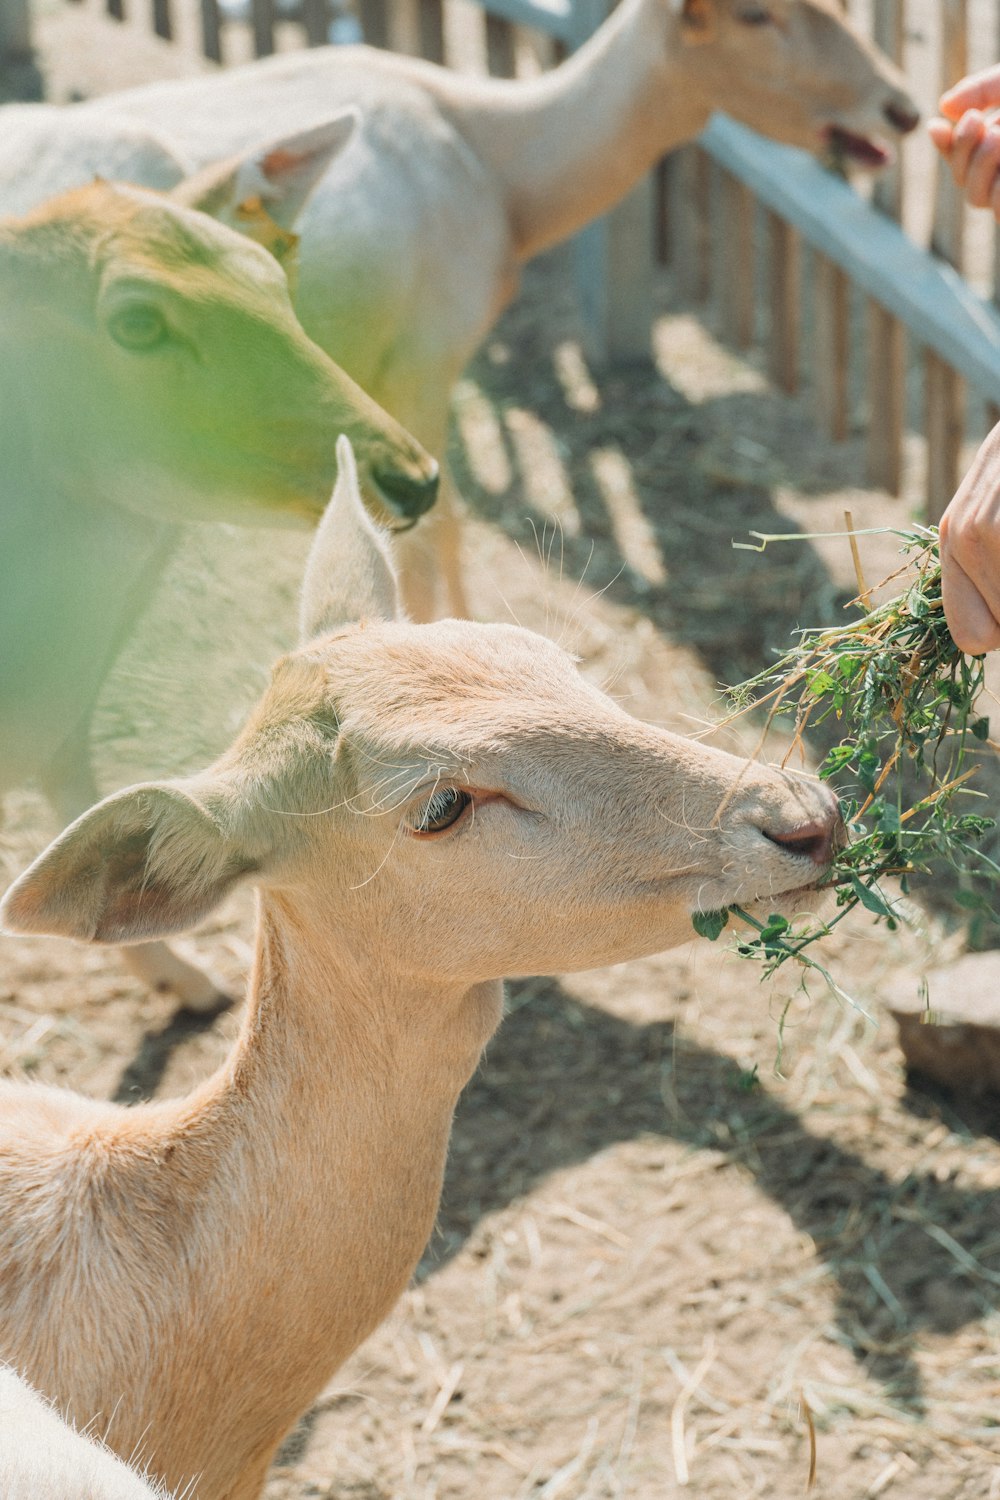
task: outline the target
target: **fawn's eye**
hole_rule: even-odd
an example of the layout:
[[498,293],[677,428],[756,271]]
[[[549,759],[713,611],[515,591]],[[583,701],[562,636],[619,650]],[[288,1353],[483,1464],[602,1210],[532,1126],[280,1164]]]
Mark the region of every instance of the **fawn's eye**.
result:
[[443,787],[433,793],[429,799],[419,808],[412,822],[413,831],[418,834],[430,834],[442,832],[457,823],[473,800],[469,793],[454,787]]
[[145,352],[160,346],[168,338],[168,326],[164,317],[157,307],[150,303],[135,302],[120,308],[108,319],[108,330],[112,338],[121,346],[134,352]]
[[764,26],[772,23],[774,18],[771,12],[765,6],[749,5],[741,8],[738,13],[738,19],[743,24],[754,26]]

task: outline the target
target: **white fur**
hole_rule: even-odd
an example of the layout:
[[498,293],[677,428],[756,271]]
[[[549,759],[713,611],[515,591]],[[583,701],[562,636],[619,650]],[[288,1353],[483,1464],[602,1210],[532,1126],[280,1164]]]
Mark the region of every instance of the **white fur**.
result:
[[9,1367],[0,1365],[0,1497],[4,1500],[170,1500],[162,1486],[150,1484],[92,1435],[83,1435],[60,1418],[54,1406],[39,1395]]

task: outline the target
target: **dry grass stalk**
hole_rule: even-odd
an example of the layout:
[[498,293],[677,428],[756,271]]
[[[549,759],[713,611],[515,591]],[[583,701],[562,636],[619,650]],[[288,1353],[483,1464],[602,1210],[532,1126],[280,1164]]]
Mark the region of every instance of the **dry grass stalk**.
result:
[[815,1426],[811,1409],[803,1391],[800,1395],[801,1409],[806,1422],[809,1442],[809,1465],[805,1489],[807,1493],[812,1490],[815,1484],[817,1475],[817,1442]]

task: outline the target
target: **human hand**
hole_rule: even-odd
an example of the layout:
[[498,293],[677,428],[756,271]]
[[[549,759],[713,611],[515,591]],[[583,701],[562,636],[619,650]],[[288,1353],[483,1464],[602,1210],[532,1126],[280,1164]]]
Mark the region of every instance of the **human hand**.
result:
[[942,518],[940,526],[943,601],[947,623],[957,645],[967,653],[976,655],[1000,648],[1000,424],[989,435]]
[[1000,221],[1000,119],[986,112],[1000,108],[1000,64],[966,78],[942,96],[939,105],[942,116],[929,121],[928,130],[934,144],[950,166],[955,180],[970,205],[983,208],[991,207]]

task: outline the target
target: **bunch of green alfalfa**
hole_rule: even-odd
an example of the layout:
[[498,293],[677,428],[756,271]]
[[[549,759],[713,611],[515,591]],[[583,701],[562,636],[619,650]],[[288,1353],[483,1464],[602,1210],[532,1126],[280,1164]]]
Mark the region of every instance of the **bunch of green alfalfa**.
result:
[[[984,680],[983,659],[964,656],[955,644],[944,620],[937,529],[898,531],[908,561],[884,584],[906,579],[905,589],[876,607],[862,578],[853,529],[849,532],[859,578],[858,619],[824,630],[801,632],[798,643],[771,668],[730,692],[734,718],[754,708],[767,707],[767,728],[781,716],[792,718],[792,755],[808,731],[833,729],[838,738],[818,769],[821,780],[835,780],[851,841],[836,853],[827,881],[835,892],[836,912],[827,921],[811,918],[793,923],[778,913],[762,921],[738,907],[694,914],[695,930],[714,941],[735,915],[749,930],[737,938],[738,953],[761,962],[767,976],[791,958],[819,972],[837,989],[827,971],[807,950],[859,905],[893,930],[899,918],[893,897],[881,883],[891,876],[905,895],[912,876],[947,867],[954,871],[957,902],[995,921],[1000,903],[1000,868],[979,845],[995,821],[981,813],[982,800],[971,784],[977,768],[968,764],[971,751],[991,743],[989,722],[979,709]],[[759,550],[780,539],[755,533]],[[992,894],[971,888],[975,874]]]

